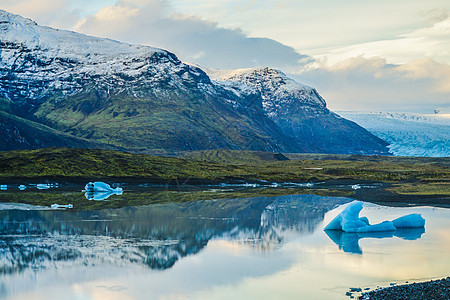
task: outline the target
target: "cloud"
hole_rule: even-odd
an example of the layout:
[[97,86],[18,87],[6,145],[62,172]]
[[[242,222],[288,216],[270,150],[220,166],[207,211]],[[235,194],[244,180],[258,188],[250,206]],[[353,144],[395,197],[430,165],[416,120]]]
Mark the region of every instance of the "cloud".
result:
[[166,2],[155,0],[141,0],[137,1],[121,0],[116,5],[105,7],[97,13],[82,20],[74,29],[79,32],[116,39],[122,41],[148,45],[166,49],[174,53],[184,61],[193,62],[205,67],[226,69],[262,66],[267,65],[283,69],[292,69],[302,67],[309,57],[298,53],[292,48],[267,38],[249,38],[239,29],[230,29],[220,28],[217,23],[174,12]]
[[315,86],[325,99],[332,110],[363,110],[386,111],[401,111],[431,113],[434,108],[439,107],[450,108],[450,66],[428,59],[417,60],[401,65],[388,64],[384,58],[375,57],[367,58],[360,56],[347,59],[331,66],[324,64],[314,69],[291,75],[301,82]]
[[419,15],[424,18],[424,20],[428,22],[433,24],[436,23],[443,21],[449,17],[448,13],[446,9],[438,9],[436,8],[434,9],[422,11]]
[[[209,68],[229,69],[259,66],[271,66],[292,75],[299,81],[315,87],[325,98],[332,109],[349,110],[386,110],[428,112],[437,107],[448,107],[450,102],[450,20],[447,1],[429,2],[418,1],[405,6],[408,1],[375,3],[344,6],[331,0],[326,0],[327,9],[321,4],[281,0],[271,1],[243,1],[227,0],[216,2],[200,0],[2,0],[2,8],[34,19],[40,24],[79,31],[90,35],[107,37],[126,42],[142,44],[163,48],[175,53],[180,59]],[[293,48],[271,39],[254,36],[271,36],[297,47],[309,48],[309,52],[314,58],[301,54]],[[194,12],[201,11],[196,18],[182,11]],[[230,18],[229,23],[218,20],[220,16]],[[204,20],[205,16],[216,21]],[[446,7],[432,9],[426,7]],[[411,19],[412,11],[415,19]]]
[[31,18],[41,24],[51,26],[56,26],[63,29],[71,29],[80,17],[80,9],[71,8],[74,0],[1,0],[1,8],[9,12],[21,15],[25,17]]
[[340,61],[358,56],[362,56],[366,58],[377,56],[378,57],[386,57],[389,63],[400,64],[404,64],[417,59],[428,58],[449,64],[450,62],[450,18],[445,14],[435,20],[441,20],[429,26],[420,28],[393,38],[358,44],[333,49],[322,55],[314,56],[318,59],[328,63],[329,65],[333,65]]

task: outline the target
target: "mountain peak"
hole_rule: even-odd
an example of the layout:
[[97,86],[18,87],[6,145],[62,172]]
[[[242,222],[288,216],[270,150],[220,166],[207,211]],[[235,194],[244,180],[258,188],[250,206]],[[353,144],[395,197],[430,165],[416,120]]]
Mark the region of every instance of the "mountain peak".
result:
[[1,9],[0,10],[0,24],[8,23],[15,24],[21,24],[29,26],[37,25],[37,23],[30,19],[23,17],[19,15],[10,13]]
[[208,71],[208,74],[219,83],[240,93],[259,92],[262,97],[264,110],[269,117],[275,117],[280,115],[292,113],[299,107],[308,106],[320,108],[326,108],[326,101],[319,95],[315,89],[306,85],[297,82],[287,76],[282,71],[266,67],[260,67],[258,68],[253,68],[224,71]]
[[[62,140],[70,140],[73,146],[80,140],[68,139],[66,134],[84,139],[79,143],[89,142],[136,151],[165,151],[198,150],[223,148],[232,149],[294,152],[371,153],[384,153],[385,145],[355,124],[347,124],[326,108],[326,103],[316,90],[290,79],[281,71],[265,67],[224,72],[217,72],[217,81],[212,82],[205,72],[199,68],[182,63],[175,55],[167,51],[145,46],[128,44],[108,39],[89,36],[69,31],[40,26],[28,19],[2,11],[0,15],[0,103],[0,111],[5,110],[0,117],[0,127],[18,134],[10,134],[11,139],[27,140],[27,145],[49,145],[46,134],[37,142],[28,133],[30,127],[39,127],[38,132],[42,132],[45,125],[64,135]],[[349,147],[347,139],[355,141]]]

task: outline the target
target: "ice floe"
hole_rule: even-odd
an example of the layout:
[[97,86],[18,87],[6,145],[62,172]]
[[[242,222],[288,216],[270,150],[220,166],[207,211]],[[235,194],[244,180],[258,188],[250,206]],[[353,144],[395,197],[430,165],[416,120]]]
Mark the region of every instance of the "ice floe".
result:
[[123,193],[123,189],[119,187],[115,188],[112,188],[109,184],[102,182],[89,182],[85,187],[85,197],[89,200],[94,200],[98,201],[105,200],[111,196],[112,195],[120,195]]
[[323,230],[341,230],[348,233],[366,233],[371,232],[394,231],[400,228],[419,228],[424,227],[425,221],[420,214],[412,214],[403,216],[391,221],[385,221],[378,224],[370,225],[369,220],[365,217],[360,218],[359,214],[363,207],[363,202],[355,202],[349,205],[326,226]]
[[71,204],[63,205],[57,204],[53,204],[49,207],[51,207],[51,209],[60,209],[69,208],[73,208],[73,205]]

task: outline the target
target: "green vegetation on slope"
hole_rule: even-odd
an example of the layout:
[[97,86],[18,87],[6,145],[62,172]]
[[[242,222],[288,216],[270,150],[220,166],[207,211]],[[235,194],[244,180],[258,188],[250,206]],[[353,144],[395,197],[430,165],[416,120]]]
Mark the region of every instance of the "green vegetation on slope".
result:
[[[106,150],[92,149],[48,148],[39,150],[0,152],[0,179],[6,180],[23,179],[49,179],[71,181],[100,180],[116,180],[132,182],[140,181],[176,185],[192,185],[210,183],[238,183],[262,180],[273,182],[355,182],[374,181],[390,183],[388,193],[411,196],[428,196],[441,199],[440,201],[449,201],[450,189],[450,170],[448,166],[448,158],[434,159],[433,162],[421,163],[422,159],[418,158],[416,164],[411,164],[412,158],[406,158],[407,163],[401,163],[401,158],[371,157],[358,156],[358,160],[307,160],[269,161],[261,160],[257,162],[255,156],[262,158],[260,154],[236,152],[241,161],[232,163],[218,163],[188,159],[137,154]],[[221,156],[220,151],[215,154],[220,157],[228,157],[234,153],[227,150]],[[245,156],[254,157],[247,162],[242,158]]]
[[408,164],[375,161],[319,160],[300,160],[245,162],[229,164],[221,163],[215,163],[185,159],[128,153],[108,150],[90,149],[56,148],[46,148],[37,150],[4,152],[0,153],[0,178],[40,178],[49,177],[70,179],[81,178],[115,178],[144,179],[150,182],[157,182],[173,180],[196,182],[224,182],[236,180],[266,180],[275,182],[296,181],[317,181],[347,179],[394,182],[401,181],[415,182],[420,181],[448,181],[450,174],[449,168],[442,165]]

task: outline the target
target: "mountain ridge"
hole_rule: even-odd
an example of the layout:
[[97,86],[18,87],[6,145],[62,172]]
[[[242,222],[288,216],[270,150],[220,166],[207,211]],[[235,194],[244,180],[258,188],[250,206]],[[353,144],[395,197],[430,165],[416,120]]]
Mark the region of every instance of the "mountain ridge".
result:
[[[341,141],[334,147],[316,145],[320,140],[308,141],[302,136],[287,132],[272,116],[284,108],[287,116],[291,107],[318,107],[328,114],[325,102],[315,89],[309,88],[309,94],[305,95],[305,87],[286,77],[279,82],[276,76],[271,79],[276,87],[275,93],[290,86],[298,86],[289,90],[289,102],[279,102],[276,96],[271,103],[270,88],[263,92],[247,83],[241,85],[240,90],[231,87],[236,81],[221,82],[212,80],[202,69],[182,62],[174,54],[162,49],[124,43],[41,26],[30,20],[0,10],[0,96],[10,101],[10,112],[18,117],[50,127],[62,133],[90,141],[98,145],[107,145],[136,152],[229,149],[280,152],[315,152],[377,154],[388,154],[386,144],[356,125],[348,130],[358,129],[365,139],[377,141],[367,147],[348,147]],[[319,110],[299,109],[310,117]],[[308,127],[320,130],[315,123]],[[264,69],[279,74],[276,70]],[[256,79],[267,85],[267,81]]]

